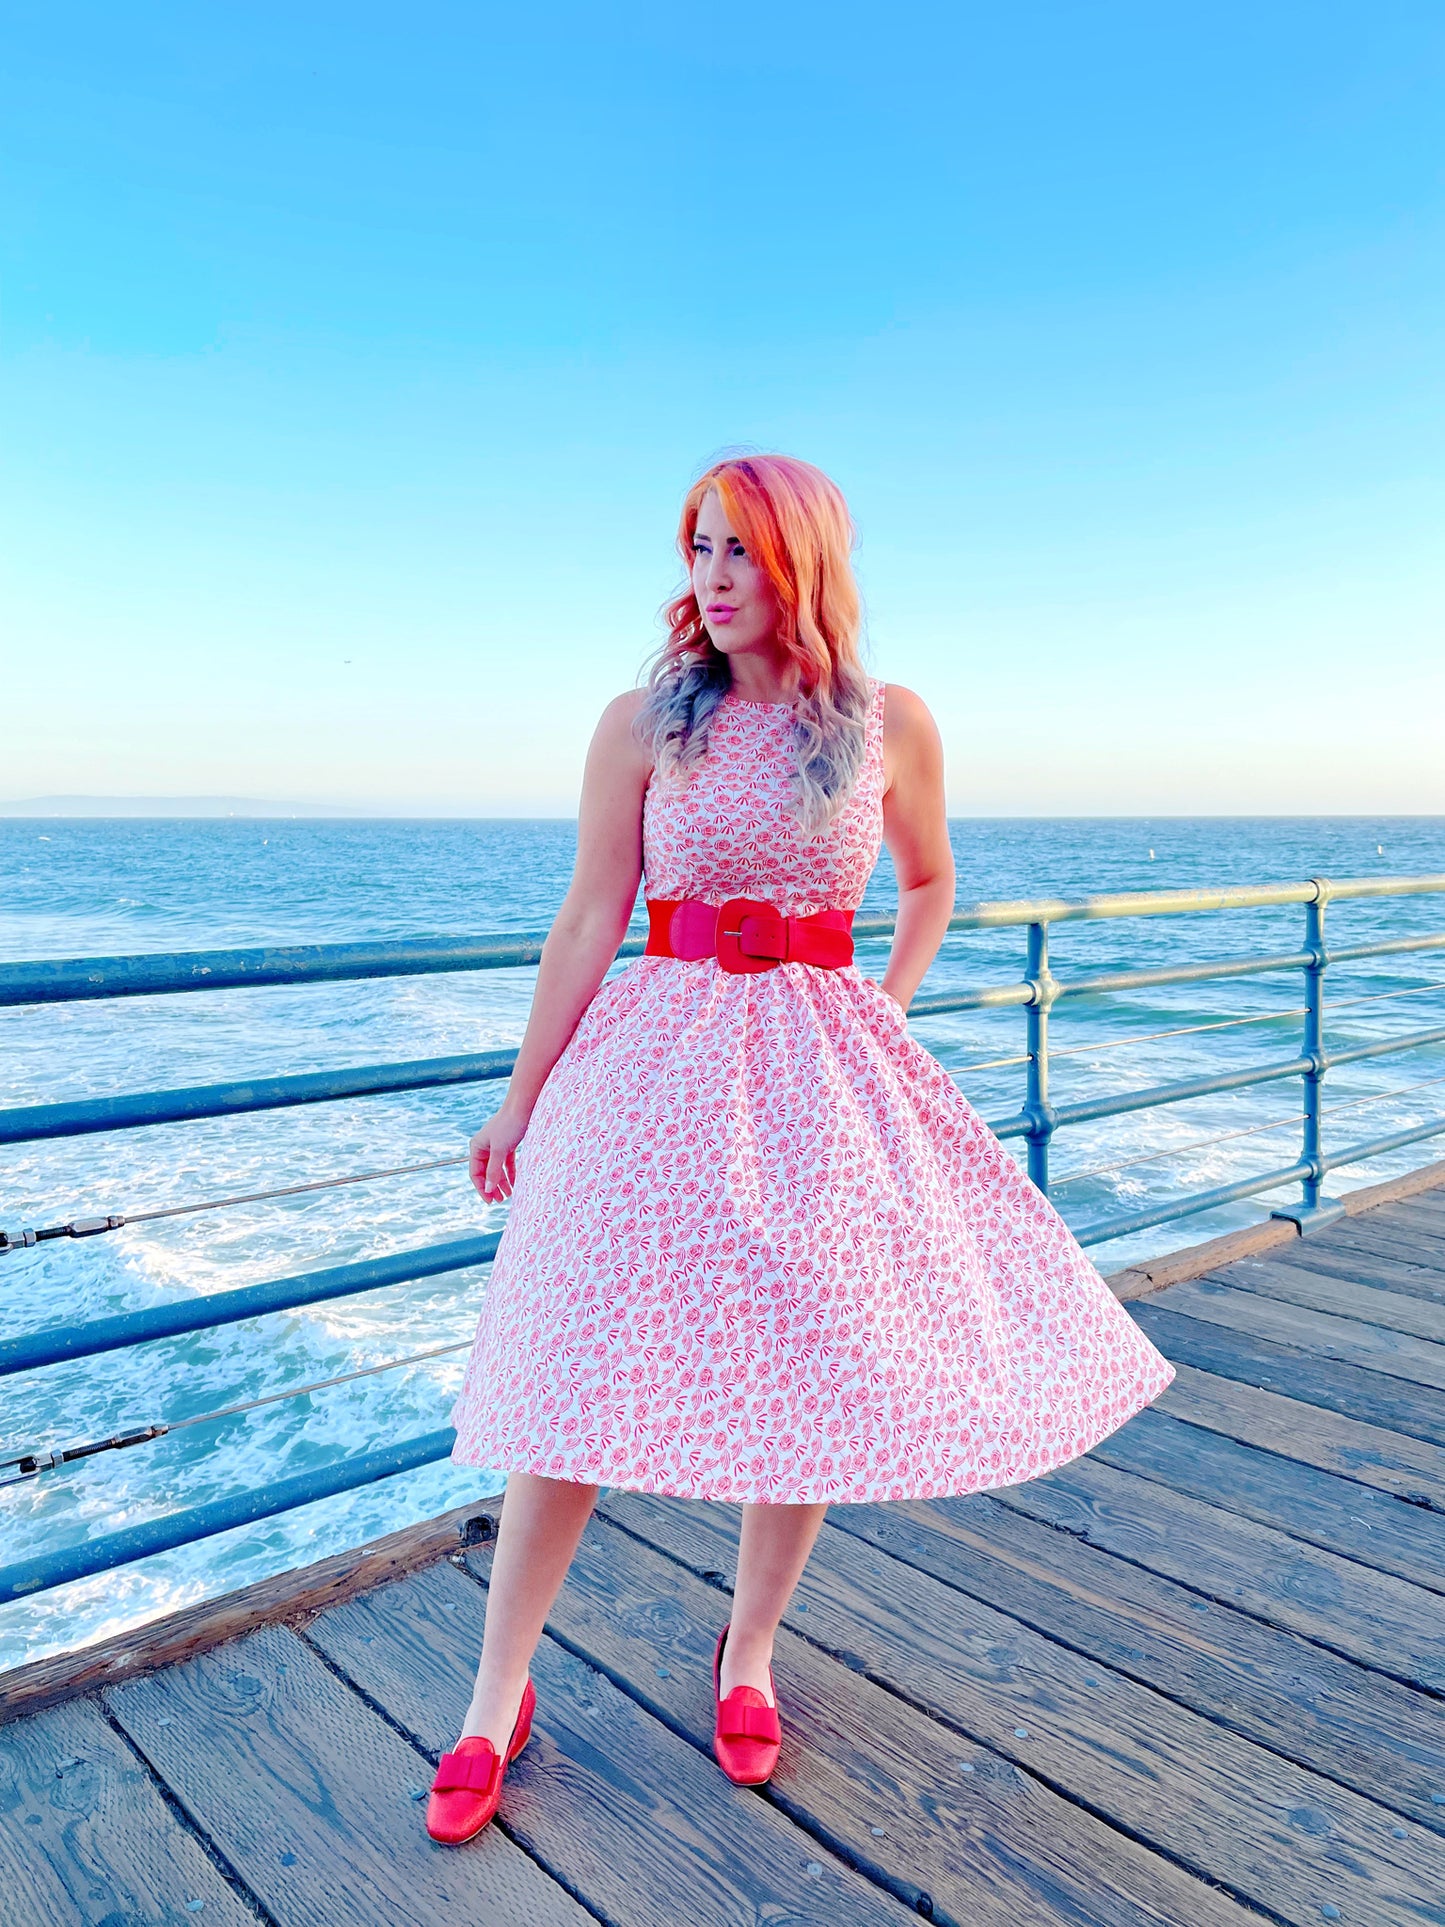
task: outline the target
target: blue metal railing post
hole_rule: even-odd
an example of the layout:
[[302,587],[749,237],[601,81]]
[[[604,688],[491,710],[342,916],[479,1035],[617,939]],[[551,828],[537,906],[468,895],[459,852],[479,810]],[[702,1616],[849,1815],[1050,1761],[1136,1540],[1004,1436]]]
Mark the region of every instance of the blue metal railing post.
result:
[[1321,1188],[1326,1169],[1322,1145],[1322,1091],[1329,1060],[1324,1048],[1324,983],[1329,957],[1325,941],[1325,914],[1331,891],[1327,879],[1312,879],[1315,896],[1304,905],[1306,922],[1305,947],[1310,959],[1304,968],[1306,1001],[1301,1055],[1309,1062],[1303,1077],[1301,1162],[1306,1168],[1301,1180],[1302,1196],[1299,1207],[1275,1210],[1271,1215],[1295,1221],[1302,1235],[1321,1229],[1344,1214],[1343,1202],[1322,1196]]
[[1029,923],[1026,974],[1030,996],[1027,1005],[1027,1095],[1022,1115],[1028,1120],[1026,1134],[1028,1176],[1046,1197],[1048,1193],[1049,1146],[1058,1116],[1049,1100],[1048,1073],[1048,1033],[1049,1013],[1059,988],[1049,968],[1048,922],[1038,921]]

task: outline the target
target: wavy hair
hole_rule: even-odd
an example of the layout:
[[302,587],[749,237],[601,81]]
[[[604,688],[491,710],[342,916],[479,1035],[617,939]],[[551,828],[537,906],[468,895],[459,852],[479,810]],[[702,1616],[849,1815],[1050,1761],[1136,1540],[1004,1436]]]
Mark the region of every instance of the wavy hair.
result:
[[[793,811],[806,835],[819,835],[848,802],[864,759],[869,688],[859,651],[860,601],[849,557],[856,532],[839,488],[819,469],[794,457],[767,454],[726,458],[714,464],[688,489],[676,539],[690,577],[698,512],[709,490],[716,490],[732,528],[772,584],[780,610],[778,638],[799,671],[799,695],[793,711],[798,764]],[[664,774],[683,774],[705,755],[711,719],[733,680],[727,656],[713,646],[690,582],[663,610],[668,633],[647,676],[648,696],[635,717],[633,731],[651,747],[656,767]]]

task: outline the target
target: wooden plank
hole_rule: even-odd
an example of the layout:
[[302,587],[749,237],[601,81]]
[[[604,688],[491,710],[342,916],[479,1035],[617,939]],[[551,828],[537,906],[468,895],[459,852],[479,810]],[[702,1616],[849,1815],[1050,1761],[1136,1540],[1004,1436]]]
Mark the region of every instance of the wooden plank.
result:
[[174,1817],[142,1763],[108,1724],[95,1702],[76,1701],[8,1728],[0,1737],[0,1905],[6,1927],[167,1927],[189,1916],[229,1927],[255,1927],[257,1912],[224,1876],[196,1838]]
[[1266,1389],[1284,1392],[1299,1402],[1318,1405],[1438,1445],[1445,1445],[1445,1401],[1439,1394],[1371,1370],[1318,1357],[1305,1351],[1146,1303],[1130,1313],[1171,1362],[1180,1362]]
[[[962,1749],[958,1736],[784,1629],[775,1647],[774,1670],[786,1722],[784,1751],[768,1797],[913,1906],[926,1893],[932,1918],[983,1927],[1052,1927],[1063,1918],[1130,1927],[1142,1919],[1240,1924],[1253,1915],[983,1746]],[[727,1599],[687,1568],[604,1521],[602,1531],[587,1534],[554,1613],[555,1631],[705,1754],[710,1748],[714,1712],[709,1661],[717,1630],[727,1617]],[[467,1559],[479,1571],[486,1553]]]
[[501,1497],[474,1501],[343,1552],[172,1612],[124,1631],[0,1674],[0,1725],[86,1690],[118,1682],[219,1645],[261,1624],[300,1620],[326,1605],[411,1570],[494,1530]]
[[1362,1282],[1401,1293],[1445,1303],[1445,1282],[1437,1272],[1426,1267],[1404,1263],[1379,1255],[1343,1250],[1326,1242],[1329,1233],[1322,1233],[1308,1239],[1280,1247],[1269,1254],[1272,1263],[1291,1265],[1337,1277],[1349,1282]]
[[900,1505],[834,1507],[828,1517],[840,1528],[947,1583],[1254,1741],[1444,1833],[1445,1808],[1431,1797],[1445,1790],[1445,1730],[1436,1701],[1128,1562],[1012,1510],[985,1495]]
[[1373,1216],[1339,1221],[1320,1235],[1320,1241],[1336,1253],[1358,1255],[1367,1263],[1376,1258],[1431,1272],[1445,1283],[1445,1243],[1432,1229],[1410,1232],[1384,1224]]
[[1161,1308],[1226,1326],[1344,1363],[1350,1363],[1445,1394],[1445,1346],[1349,1318],[1318,1312],[1203,1279],[1175,1286],[1157,1302]]
[[1278,1299],[1306,1308],[1355,1319],[1439,1343],[1445,1343],[1445,1303],[1314,1272],[1297,1265],[1274,1264],[1260,1260],[1233,1264],[1227,1271],[1204,1273],[1204,1280]]
[[[531,1666],[538,1701],[533,1740],[508,1775],[501,1813],[508,1833],[560,1874],[595,1916],[622,1927],[736,1927],[739,1922],[898,1927],[918,1916],[792,1822],[756,1790],[733,1787],[716,1765],[554,1637],[544,1635]],[[486,1592],[475,1580],[444,1562],[320,1617],[306,1634],[345,1675],[434,1752],[452,1744],[468,1699],[481,1639]]]
[[1205,1371],[1175,1359],[1175,1377],[1152,1408],[1248,1444],[1254,1444],[1392,1494],[1407,1503],[1445,1512],[1445,1449],[1311,1404]]
[[[1317,1927],[1326,1903],[1360,1927],[1398,1927],[1439,1920],[1440,1837],[1415,1827],[1396,1840],[1388,1810],[1261,1748],[921,1572],[887,1557],[828,1523],[784,1619],[788,1627],[919,1709],[1035,1773],[1205,1879],[1296,1927]],[[736,1538],[733,1509],[612,1491],[603,1502],[607,1516],[697,1571],[732,1571]]]
[[[1091,1450],[1090,1457],[1277,1529],[1285,1533],[1431,1591],[1445,1592],[1445,1514],[1424,1510],[1274,1451],[1244,1444],[1198,1428],[1156,1409],[1146,1409]],[[1442,1680],[1445,1676],[1445,1640],[1441,1643]]]
[[1380,1207],[1380,1218],[1383,1223],[1416,1233],[1433,1228],[1445,1236],[1445,1188],[1416,1196],[1404,1201]]
[[997,1489],[999,1502],[1257,1617],[1415,1687],[1445,1692],[1445,1625],[1435,1595],[1212,1505],[1103,1463],[1092,1453],[1024,1485]]
[[268,1626],[162,1672],[107,1689],[104,1701],[192,1820],[216,1846],[280,1927],[377,1927],[490,1918],[556,1927],[587,1927],[587,1917],[568,1894],[499,1830],[478,1853],[438,1849],[426,1836],[422,1806],[412,1795],[432,1778],[428,1760],[348,1689],[292,1631]]

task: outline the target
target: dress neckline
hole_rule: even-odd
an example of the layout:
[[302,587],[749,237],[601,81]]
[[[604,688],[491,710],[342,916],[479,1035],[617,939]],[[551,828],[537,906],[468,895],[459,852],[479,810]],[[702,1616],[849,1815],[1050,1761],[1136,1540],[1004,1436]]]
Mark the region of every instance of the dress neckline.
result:
[[[771,703],[738,697],[730,685],[724,692],[723,700],[730,701],[739,706],[757,708],[784,709],[792,710],[796,708],[796,698],[789,702]],[[868,679],[870,688],[870,695],[876,691],[876,680],[870,675]]]
[[731,684],[724,692],[723,699],[741,707],[780,709],[793,709],[796,705],[796,698],[792,701],[776,703],[743,698],[737,695]]

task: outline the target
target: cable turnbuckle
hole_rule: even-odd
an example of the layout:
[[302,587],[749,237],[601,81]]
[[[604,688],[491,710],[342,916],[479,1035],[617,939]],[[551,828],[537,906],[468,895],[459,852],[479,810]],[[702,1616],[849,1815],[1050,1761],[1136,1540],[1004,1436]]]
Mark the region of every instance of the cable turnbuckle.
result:
[[120,1449],[148,1441],[166,1434],[170,1428],[166,1423],[155,1423],[127,1434],[113,1435],[106,1439],[55,1451],[27,1453],[8,1460],[0,1461],[0,1485],[18,1482],[49,1469],[53,1469],[107,1450]]
[[35,1230],[28,1227],[14,1233],[0,1232],[0,1256],[9,1251],[33,1247],[40,1243],[64,1238],[77,1239],[92,1237],[123,1227],[128,1221],[122,1214],[69,1221],[65,1224]]

